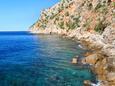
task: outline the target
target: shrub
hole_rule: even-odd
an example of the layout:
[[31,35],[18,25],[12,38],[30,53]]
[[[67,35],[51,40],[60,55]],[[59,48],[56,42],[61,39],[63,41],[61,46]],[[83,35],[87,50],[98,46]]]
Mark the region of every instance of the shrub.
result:
[[108,10],[108,7],[106,6],[102,6],[99,10],[100,13],[107,14]]
[[57,21],[59,21],[59,16],[58,16],[54,19]]
[[76,17],[74,17],[73,19],[77,24],[79,21],[80,16]]
[[91,10],[93,6],[92,3],[88,3],[87,7],[88,5],[88,10]]
[[87,19],[84,25],[82,26],[85,27],[87,30],[89,28],[92,20],[91,19]]
[[67,12],[66,11],[65,16],[69,16],[69,12]]
[[59,23],[58,24],[61,29],[64,29],[64,22],[61,22]]
[[115,2],[112,2],[112,4],[115,8]]
[[103,6],[99,3],[95,8],[95,10],[97,10]]
[[66,23],[67,28],[70,29],[76,29],[74,28],[79,27],[79,20],[80,16],[78,15],[74,16],[76,15],[71,15],[70,18],[71,16],[71,20],[70,21]]
[[105,14],[107,14],[108,10],[107,12],[108,8],[107,10],[108,7],[105,5],[98,4],[96,8],[95,7],[95,11]]
[[46,24],[42,24],[41,26],[44,30],[46,28]]
[[69,21],[71,22],[66,23],[67,28],[70,29],[76,29],[74,28],[79,27],[78,23],[74,22],[73,22]]
[[115,18],[115,13],[113,13],[113,17]]
[[56,15],[55,14],[51,14],[53,15],[49,18],[51,19],[54,19]]
[[102,33],[106,27],[107,25],[108,24],[103,24],[103,22],[101,21],[96,24],[98,25],[96,25],[94,30],[99,33]]

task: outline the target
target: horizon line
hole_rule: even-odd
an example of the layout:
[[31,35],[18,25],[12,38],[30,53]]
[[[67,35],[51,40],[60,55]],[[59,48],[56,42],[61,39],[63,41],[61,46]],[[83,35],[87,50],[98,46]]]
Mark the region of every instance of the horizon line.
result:
[[1,32],[27,32],[29,30],[7,30],[9,31],[6,30],[2,31],[4,30],[0,31]]

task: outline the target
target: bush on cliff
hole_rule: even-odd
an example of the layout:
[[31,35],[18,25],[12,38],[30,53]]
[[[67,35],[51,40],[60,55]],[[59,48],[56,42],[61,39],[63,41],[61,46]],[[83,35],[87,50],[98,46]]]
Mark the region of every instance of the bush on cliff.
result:
[[112,3],[113,7],[115,7],[115,2]]
[[58,26],[62,29],[64,29],[64,22],[60,22],[59,24],[58,22]]
[[74,22],[70,22],[66,23],[67,28],[70,29],[75,29],[76,27],[76,23]]
[[103,21],[99,21],[96,25],[94,29],[96,32],[101,33],[103,32],[107,25],[108,24],[104,24]]
[[107,14],[107,8],[109,8],[105,5],[101,5],[100,2],[95,9],[96,12],[99,12],[103,14]]
[[87,28],[85,29],[88,30],[88,28],[89,28],[92,21],[90,18],[86,20],[85,24],[83,24],[83,27]]

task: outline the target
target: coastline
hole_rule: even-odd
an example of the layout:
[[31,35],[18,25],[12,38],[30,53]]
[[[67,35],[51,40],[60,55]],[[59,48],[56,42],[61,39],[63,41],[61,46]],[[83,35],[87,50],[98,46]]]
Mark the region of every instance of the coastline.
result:
[[97,77],[99,81],[99,86],[114,86],[115,84],[115,1],[113,0],[67,0],[61,0],[61,1],[52,7],[44,10],[42,12],[40,17],[39,20],[30,27],[29,31],[35,34],[50,34],[55,33],[63,36],[68,37],[77,41],[79,41],[89,49],[93,51],[93,53],[87,54],[83,60],[82,61],[83,64],[87,63],[93,65],[92,71],[93,70],[97,75]]
[[[111,46],[110,45],[105,43],[104,41],[106,41],[103,38],[103,36],[96,33],[95,34],[93,33],[89,33],[91,32],[84,31],[80,28],[79,28],[75,30],[70,30],[70,31],[59,29],[48,29],[48,28],[43,30],[41,29],[40,29],[36,31],[30,31],[31,33],[38,34],[53,34],[53,33],[63,36],[67,37],[71,39],[75,39],[73,40],[78,41],[82,44],[89,49],[93,51],[93,53],[91,53],[85,57],[82,61],[83,64],[87,64],[86,63],[93,65],[93,67],[91,68],[94,73],[96,74],[99,81],[99,83],[98,81],[99,86],[111,86],[115,84],[114,79],[115,78],[114,75],[114,73],[115,75],[114,70],[110,72],[111,71],[108,71],[109,66],[110,68],[110,63],[108,63],[109,58],[112,56],[114,56],[115,48],[112,48],[112,51],[109,47],[109,51],[107,47]],[[111,73],[113,76],[110,77]],[[112,65],[113,67],[115,66],[113,65]]]

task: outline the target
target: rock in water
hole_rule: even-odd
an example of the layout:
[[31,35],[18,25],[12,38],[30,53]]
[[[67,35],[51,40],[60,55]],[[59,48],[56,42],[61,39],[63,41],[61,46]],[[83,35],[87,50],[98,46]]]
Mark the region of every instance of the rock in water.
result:
[[84,81],[84,86],[91,86],[91,81],[87,80]]
[[77,64],[78,63],[78,59],[77,58],[73,58],[72,61],[73,64]]

